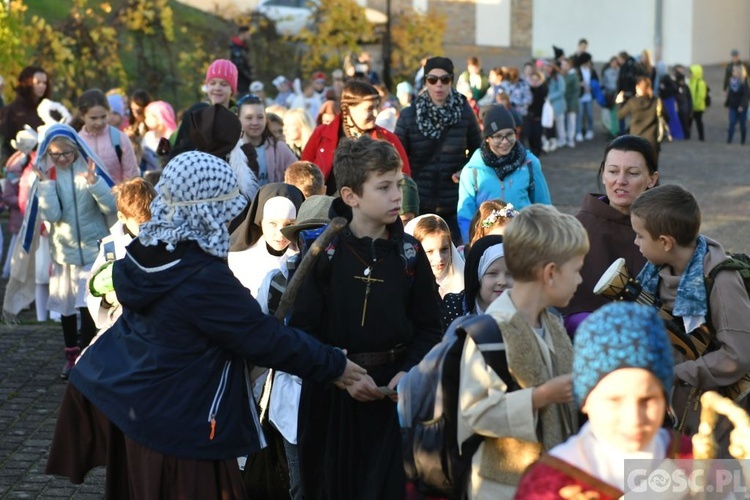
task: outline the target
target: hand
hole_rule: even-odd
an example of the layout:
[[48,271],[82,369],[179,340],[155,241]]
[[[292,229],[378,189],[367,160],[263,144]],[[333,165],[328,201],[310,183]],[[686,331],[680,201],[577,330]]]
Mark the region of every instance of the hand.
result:
[[349,385],[345,388],[351,397],[361,402],[368,402],[383,399],[385,396],[378,388],[373,379],[368,375],[364,375],[360,380]]
[[45,181],[49,180],[49,176],[38,168],[37,167],[33,167],[32,172],[38,177],[39,181]]
[[461,172],[460,170],[457,172],[453,173],[451,178],[454,183],[458,184],[460,180],[460,176]]
[[[391,389],[396,390],[398,385],[400,381],[407,372],[399,371],[391,380],[388,384],[387,387]],[[396,402],[398,401],[398,397],[397,393],[389,396],[389,398]]]
[[625,96],[624,91],[620,91],[617,95],[615,101],[616,104],[620,104],[624,102],[625,100]]
[[361,380],[367,373],[365,369],[348,359],[347,360],[345,369],[341,376],[334,381],[334,384],[338,387],[343,389]]
[[533,389],[532,396],[532,405],[534,409],[539,409],[548,406],[549,404],[566,403],[573,401],[572,384],[572,379],[570,373],[553,378]]
[[79,175],[83,176],[87,181],[90,186],[96,183],[97,178],[96,169],[96,165],[89,157],[87,167],[87,173],[80,173]]

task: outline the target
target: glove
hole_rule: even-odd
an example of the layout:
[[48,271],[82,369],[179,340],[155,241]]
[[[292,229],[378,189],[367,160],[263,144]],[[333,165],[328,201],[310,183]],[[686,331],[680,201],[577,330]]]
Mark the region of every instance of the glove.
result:
[[110,261],[105,264],[93,274],[89,282],[89,290],[92,295],[97,298],[105,296],[109,292],[115,291],[112,278],[113,262]]

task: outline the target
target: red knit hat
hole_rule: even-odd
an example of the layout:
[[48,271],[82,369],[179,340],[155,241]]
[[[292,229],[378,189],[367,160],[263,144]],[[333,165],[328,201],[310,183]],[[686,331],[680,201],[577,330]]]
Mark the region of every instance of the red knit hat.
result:
[[210,64],[207,71],[205,83],[208,84],[211,79],[216,78],[225,80],[230,86],[233,94],[237,93],[238,72],[237,68],[231,61],[224,59],[217,59]]

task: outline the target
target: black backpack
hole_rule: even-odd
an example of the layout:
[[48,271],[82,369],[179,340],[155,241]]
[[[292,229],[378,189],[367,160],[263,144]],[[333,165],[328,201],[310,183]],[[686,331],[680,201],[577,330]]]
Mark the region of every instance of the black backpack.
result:
[[403,377],[398,387],[398,409],[401,428],[405,472],[408,480],[413,482],[424,495],[460,498],[464,496],[472,458],[484,438],[476,434],[459,446],[457,435],[459,380],[463,347],[467,336],[471,337],[480,350],[486,362],[508,385],[508,391],[519,388],[510,375],[501,333],[494,318],[489,315],[459,317],[451,324],[443,338],[424,358]]

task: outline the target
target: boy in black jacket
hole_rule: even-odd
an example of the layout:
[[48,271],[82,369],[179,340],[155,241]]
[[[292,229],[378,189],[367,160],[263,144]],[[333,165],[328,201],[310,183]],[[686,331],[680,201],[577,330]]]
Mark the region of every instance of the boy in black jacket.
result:
[[300,404],[298,442],[305,497],[313,499],[400,499],[405,494],[405,478],[401,455],[401,441],[394,392],[402,376],[426,354],[441,337],[440,307],[434,280],[427,258],[417,241],[404,233],[399,216],[401,205],[402,163],[396,149],[388,142],[362,137],[357,140],[343,141],[336,150],[333,168],[340,196],[332,205],[331,216],[345,216],[350,224],[332,243],[303,283],[290,323],[347,350],[349,358],[361,362],[368,373],[361,382],[344,387],[304,380]]

